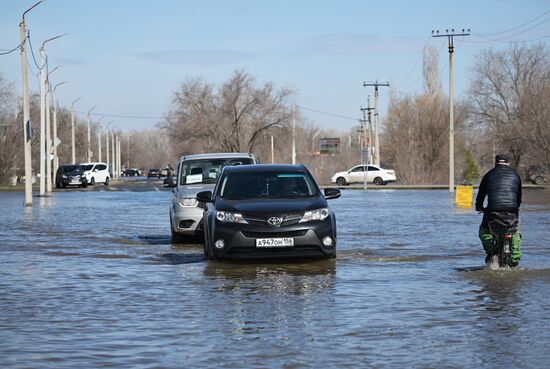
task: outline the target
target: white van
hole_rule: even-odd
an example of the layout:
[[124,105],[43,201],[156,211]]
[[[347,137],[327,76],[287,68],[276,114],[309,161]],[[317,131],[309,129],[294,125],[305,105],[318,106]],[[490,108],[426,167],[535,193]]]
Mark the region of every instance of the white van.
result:
[[83,163],[79,164],[83,167],[85,177],[89,185],[93,185],[96,183],[103,183],[108,186],[110,179],[109,167],[106,163],[98,162],[88,162],[87,163]]

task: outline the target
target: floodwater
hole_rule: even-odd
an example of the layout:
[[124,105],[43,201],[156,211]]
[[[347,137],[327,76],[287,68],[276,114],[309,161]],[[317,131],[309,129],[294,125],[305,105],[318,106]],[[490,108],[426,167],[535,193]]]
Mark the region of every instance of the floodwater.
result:
[[0,192],[0,362],[1,368],[181,368],[204,367],[229,368],[457,368],[543,368],[550,362],[550,190],[526,190],[521,215],[524,256],[517,270],[488,271],[482,268],[484,255],[476,234],[481,217],[474,210],[456,210],[447,191],[344,190],[340,199],[329,202],[338,218],[338,254],[336,260],[289,263],[228,263],[203,261],[201,245],[174,245],[170,243],[168,213],[171,193],[154,184],[138,186],[96,186],[92,189],[60,191],[44,198],[35,197],[32,209],[23,207],[23,192]]

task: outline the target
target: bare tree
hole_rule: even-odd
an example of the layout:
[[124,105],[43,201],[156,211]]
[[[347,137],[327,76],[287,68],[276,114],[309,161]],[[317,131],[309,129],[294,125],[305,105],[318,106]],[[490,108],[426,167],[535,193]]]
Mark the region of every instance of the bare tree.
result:
[[544,44],[540,44],[532,46],[520,46],[516,44],[505,50],[497,51],[491,49],[483,51],[477,59],[474,69],[474,77],[471,83],[470,92],[475,122],[483,128],[486,134],[495,137],[498,151],[506,151],[512,156],[513,164],[518,168],[524,157],[533,160],[541,157],[548,157],[548,106],[550,99],[548,94],[550,83],[550,61],[548,52]]
[[285,88],[277,91],[271,82],[257,88],[255,79],[242,71],[236,71],[229,80],[222,84],[218,90],[199,79],[187,80],[174,95],[172,110],[168,112],[160,126],[167,132],[179,153],[208,151],[253,152],[258,142],[267,138],[270,132],[284,127],[288,125],[294,112],[290,98],[293,92]]
[[17,101],[18,100],[12,83],[8,83],[0,73],[0,184],[9,184],[14,176],[23,174],[18,172],[17,169],[22,162],[23,158],[21,146],[23,141],[23,135],[20,116],[20,107]]
[[426,94],[431,95],[442,94],[441,87],[441,83],[439,77],[439,60],[438,51],[432,46],[426,45],[423,50],[423,72],[425,84],[425,90]]

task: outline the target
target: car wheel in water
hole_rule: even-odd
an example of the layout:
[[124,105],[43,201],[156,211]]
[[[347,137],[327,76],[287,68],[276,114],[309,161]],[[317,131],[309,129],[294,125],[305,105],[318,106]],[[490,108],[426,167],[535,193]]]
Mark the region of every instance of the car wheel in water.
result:
[[105,185],[109,185],[109,177],[106,177],[104,184]]
[[171,239],[172,243],[176,243],[179,244],[183,243],[187,240],[186,237],[174,231],[174,230],[171,225]]
[[542,185],[544,181],[544,178],[541,176],[537,176],[534,181],[534,183],[538,185]]
[[381,177],[376,177],[373,182],[375,183],[373,184],[380,185],[384,185],[385,183],[382,179]]
[[342,186],[348,185],[347,184],[346,179],[342,177],[338,177],[336,181],[337,185]]
[[93,185],[95,184],[95,179],[93,176],[90,181],[90,184]]

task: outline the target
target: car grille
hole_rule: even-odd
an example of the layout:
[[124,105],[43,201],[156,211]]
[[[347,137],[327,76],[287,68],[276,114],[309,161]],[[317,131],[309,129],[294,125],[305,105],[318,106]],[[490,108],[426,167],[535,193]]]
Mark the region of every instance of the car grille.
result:
[[267,220],[273,216],[282,217],[283,220],[280,226],[285,226],[295,224],[299,222],[302,218],[305,213],[301,212],[299,213],[293,213],[272,215],[258,214],[245,214],[244,217],[250,224],[259,224],[264,225],[268,224]]
[[284,237],[300,237],[304,236],[307,232],[307,230],[298,230],[298,231],[276,232],[254,232],[242,231],[243,236],[247,238],[261,238]]

